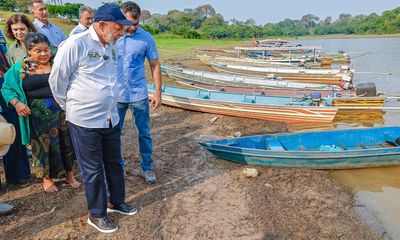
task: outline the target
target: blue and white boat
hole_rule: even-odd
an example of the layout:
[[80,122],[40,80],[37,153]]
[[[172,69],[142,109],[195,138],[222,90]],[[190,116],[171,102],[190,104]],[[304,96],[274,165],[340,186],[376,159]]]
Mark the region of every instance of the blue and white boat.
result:
[[353,129],[307,132],[299,133],[270,134],[227,139],[205,141],[199,142],[203,147],[219,158],[243,164],[267,166],[272,167],[311,168],[312,169],[338,169],[361,168],[400,165],[400,126],[393,127],[383,127],[359,129]]

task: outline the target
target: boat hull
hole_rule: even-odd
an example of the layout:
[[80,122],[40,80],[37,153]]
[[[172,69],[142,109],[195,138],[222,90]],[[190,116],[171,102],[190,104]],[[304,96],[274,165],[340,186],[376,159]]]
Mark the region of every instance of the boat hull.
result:
[[[162,103],[166,105],[180,108],[195,111],[218,114],[232,116],[259,119],[292,123],[301,122],[312,122],[329,123],[333,121],[338,110],[336,107],[320,107],[298,106],[274,105],[250,104],[235,102],[223,102],[214,100],[197,98],[193,98],[182,96],[174,95],[167,92],[163,92],[162,97]],[[149,87],[149,98],[153,99],[154,90]]]
[[[212,85],[201,83],[193,82],[182,80],[177,80],[177,83],[183,86],[197,88],[195,89],[200,89],[226,92],[248,94],[255,94],[273,96],[292,96],[303,97],[308,95],[313,92],[319,92],[324,99],[334,92],[326,90],[320,91],[294,90],[257,88],[228,86],[222,86]],[[386,98],[378,97],[338,97],[333,99],[332,106],[345,107],[383,107]]]
[[279,62],[279,59],[275,61],[272,59],[267,59],[269,60],[264,59],[244,58],[240,58],[221,56],[219,56],[197,55],[200,61],[207,65],[211,62],[220,62],[226,64],[239,64],[249,66],[271,67],[275,66],[290,67],[296,68],[300,67],[304,67],[306,69],[321,69],[319,68],[329,69],[331,66],[331,62],[324,61],[323,63],[319,62],[303,62],[305,63],[299,62],[295,63],[283,62]]
[[177,81],[181,80],[194,82],[198,82],[215,85],[242,87],[256,88],[277,89],[293,90],[312,91],[327,91],[332,92],[333,90],[338,91],[344,91],[337,86],[330,85],[307,83],[296,82],[288,81],[284,81],[276,79],[271,79],[260,77],[251,77],[234,74],[235,75],[220,73],[210,72],[194,70],[190,69],[178,68],[163,65],[162,70],[171,78]]
[[309,156],[282,156],[282,152],[278,152],[275,154],[271,153],[269,156],[238,152],[232,152],[201,144],[202,146],[219,158],[243,164],[263,166],[270,167],[291,168],[327,169],[344,169],[359,168],[380,167],[400,165],[400,151],[389,153],[375,154],[372,156],[366,154],[362,154],[354,156],[327,156],[326,154],[322,154],[313,158]]
[[268,72],[268,68],[246,66],[234,65],[215,63],[210,63],[210,66],[214,68],[216,71],[221,72],[235,74],[245,74],[251,76],[264,76],[279,77],[286,81],[292,81],[308,83],[319,84],[335,85],[339,85],[342,80],[346,77],[351,80],[353,75],[331,74],[332,75],[324,74],[318,74],[296,73],[272,72]]
[[212,153],[217,157],[238,163],[271,167],[284,167],[299,168],[322,169],[344,169],[355,168],[378,167],[400,165],[400,127],[382,127],[378,128],[351,129],[339,130],[321,131],[298,133],[272,134],[206,141],[199,142],[203,147]]

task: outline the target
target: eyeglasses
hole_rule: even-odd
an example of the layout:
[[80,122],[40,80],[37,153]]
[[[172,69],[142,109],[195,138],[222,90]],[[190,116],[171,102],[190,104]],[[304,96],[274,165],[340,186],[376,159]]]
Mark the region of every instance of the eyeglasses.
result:
[[135,26],[135,27],[139,25],[140,23],[140,21],[136,22],[131,21],[133,22],[133,25],[131,26]]

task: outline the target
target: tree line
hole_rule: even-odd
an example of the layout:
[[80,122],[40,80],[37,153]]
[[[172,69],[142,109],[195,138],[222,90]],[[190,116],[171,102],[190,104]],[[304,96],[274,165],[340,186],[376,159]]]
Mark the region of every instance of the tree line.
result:
[[277,23],[268,23],[264,25],[257,25],[255,21],[251,18],[245,21],[240,21],[236,19],[225,20],[222,15],[217,13],[211,5],[207,4],[193,9],[186,9],[182,11],[176,10],[171,10],[166,15],[158,14],[154,14],[147,17],[144,24],[155,33],[169,32],[187,38],[227,39],[235,39],[250,38],[254,36],[261,38],[279,36],[297,36],[316,35],[339,34],[393,34],[400,33],[400,7],[386,11],[381,15],[374,13],[367,15],[362,15],[340,14],[334,22],[331,16],[321,20],[318,16],[311,14],[304,15],[300,20],[294,20],[287,18]]
[[[390,10],[384,12],[380,15],[373,13],[366,15],[362,15],[340,14],[334,22],[332,17],[328,17],[321,19],[317,16],[310,14],[304,15],[301,19],[295,20],[287,18],[277,23],[268,23],[264,25],[257,25],[255,21],[251,18],[245,21],[240,21],[236,19],[227,20],[213,8],[209,3],[192,9],[176,10],[172,10],[165,14],[152,14],[147,10],[142,10],[142,27],[154,34],[163,33],[170,33],[180,37],[198,39],[202,38],[209,39],[239,39],[250,38],[254,36],[260,38],[280,36],[297,36],[316,35],[339,34],[393,34],[400,33],[400,7]],[[48,10],[51,15],[65,17],[72,19],[77,19],[79,7],[83,4],[63,3],[63,0],[50,0],[48,3]],[[23,11],[27,11],[26,7],[30,0],[0,0],[0,8],[7,9],[19,9]],[[118,4],[122,4],[121,0],[112,2]]]

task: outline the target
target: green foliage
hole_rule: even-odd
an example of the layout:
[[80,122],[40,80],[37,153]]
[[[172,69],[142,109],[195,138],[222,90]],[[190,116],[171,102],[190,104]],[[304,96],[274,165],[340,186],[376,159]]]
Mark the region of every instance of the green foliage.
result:
[[109,3],[110,4],[114,4],[120,6],[122,5],[123,1],[121,0],[117,0],[115,1],[103,1],[102,3],[104,4]]
[[330,34],[393,34],[400,33],[400,7],[392,10],[386,11],[380,16],[375,13],[371,13],[369,16],[364,15],[360,15],[352,16],[349,14],[341,14],[338,19],[330,24],[320,25],[316,28],[315,33],[319,35]]
[[262,26],[257,25],[253,19],[249,19],[243,22],[236,19],[225,21],[224,17],[213,9],[211,5],[207,4],[193,9],[185,9],[184,11],[174,10],[169,11],[167,15],[154,14],[146,18],[146,23],[152,31],[149,32],[156,33],[153,29],[158,29],[158,33],[171,33],[184,38],[195,39],[202,37],[208,39],[242,39],[254,37],[269,37],[282,36],[293,37],[311,35],[315,34],[319,35],[336,34],[389,34],[400,33],[400,8],[384,12],[381,17],[376,14],[352,16],[344,13],[339,15],[337,20],[333,21],[332,17],[328,17],[321,19],[317,16],[310,14],[305,15],[299,20],[294,20],[287,18],[275,24],[269,23]]
[[28,8],[29,3],[30,5],[31,0],[17,0],[15,1],[16,7],[16,8],[25,13],[29,13]]
[[76,3],[78,4],[72,3],[67,3],[63,5],[47,5],[48,12],[52,15],[55,16],[61,16],[66,17],[70,19],[77,19],[79,16],[79,9],[83,4]]
[[171,30],[172,33],[183,37],[187,39],[200,39],[201,37],[201,36],[195,29],[190,27],[191,26],[185,25],[175,25],[177,26],[173,26]]
[[0,7],[1,9],[10,10],[14,10],[12,9],[16,8],[16,1],[14,0],[0,0]]
[[142,26],[141,24],[141,28],[142,28],[153,35],[158,34],[160,33],[159,29],[147,24],[143,24]]

